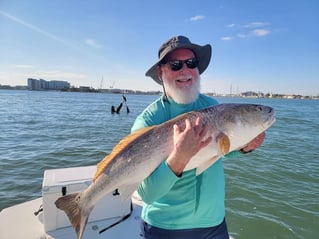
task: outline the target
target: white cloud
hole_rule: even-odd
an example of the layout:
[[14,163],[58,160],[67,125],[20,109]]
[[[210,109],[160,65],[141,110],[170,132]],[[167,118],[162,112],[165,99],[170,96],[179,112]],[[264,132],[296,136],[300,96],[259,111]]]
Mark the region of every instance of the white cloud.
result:
[[271,24],[267,22],[252,22],[250,23],[249,23],[243,26],[245,28],[257,28],[267,26]]
[[206,17],[202,15],[197,15],[192,17],[191,16],[190,21],[195,21],[193,22],[198,21],[202,20]]
[[221,37],[221,40],[224,41],[229,41],[233,40],[233,37],[229,36],[228,36]]
[[254,36],[256,36],[260,37],[265,36],[270,34],[270,31],[265,29],[254,29],[252,32]]
[[266,29],[255,29],[247,33],[241,33],[237,34],[237,37],[242,39],[246,39],[252,37],[263,37],[270,34],[270,31]]
[[85,40],[85,43],[90,46],[94,48],[102,48],[102,45],[98,44],[94,39],[92,39],[89,38]]
[[226,41],[232,40],[236,38],[245,39],[253,37],[263,37],[267,35],[271,34],[271,30],[267,29],[268,28],[269,28],[270,23],[266,22],[252,22],[245,25],[237,25],[233,23],[226,26],[229,28],[234,29],[234,31],[237,31],[237,33],[234,33],[234,36],[226,36],[221,38],[221,40]]

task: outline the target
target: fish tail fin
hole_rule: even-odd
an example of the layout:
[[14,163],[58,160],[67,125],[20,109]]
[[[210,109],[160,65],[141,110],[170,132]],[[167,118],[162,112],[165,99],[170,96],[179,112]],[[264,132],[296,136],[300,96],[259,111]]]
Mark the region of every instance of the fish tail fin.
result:
[[81,193],[74,193],[58,198],[55,203],[56,207],[64,211],[68,217],[72,225],[76,232],[77,236],[78,239],[81,239],[88,220],[89,215],[92,209],[93,208],[86,209],[82,208],[80,204],[79,204],[81,197]]

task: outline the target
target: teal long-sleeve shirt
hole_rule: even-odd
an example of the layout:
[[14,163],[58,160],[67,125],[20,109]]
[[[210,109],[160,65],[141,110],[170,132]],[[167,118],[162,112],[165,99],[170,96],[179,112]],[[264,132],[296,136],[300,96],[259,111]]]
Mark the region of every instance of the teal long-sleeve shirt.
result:
[[[223,220],[225,216],[225,207],[224,203],[225,195],[225,185],[224,172],[222,160],[219,160],[200,175],[196,176],[196,169],[183,172],[181,177],[176,176],[168,166],[165,159],[156,170],[139,185],[138,192],[144,202],[142,213],[142,219],[148,223],[154,226],[166,229],[175,229],[198,228],[209,227],[219,225]],[[160,124],[181,114],[189,111],[202,109],[219,103],[216,100],[200,93],[198,100],[190,104],[176,104],[173,100],[162,97],[155,101],[144,110],[137,118],[132,128],[132,132],[144,127]],[[237,152],[226,155],[236,154]]]

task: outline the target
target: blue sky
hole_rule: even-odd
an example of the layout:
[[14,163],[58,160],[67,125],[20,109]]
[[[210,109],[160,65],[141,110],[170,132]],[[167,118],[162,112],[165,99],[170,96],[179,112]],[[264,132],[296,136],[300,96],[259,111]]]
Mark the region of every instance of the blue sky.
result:
[[0,0],[0,85],[26,85],[28,77],[50,80],[65,80],[75,86],[108,87],[139,90],[161,90],[160,86],[155,83],[152,79],[145,77],[145,71],[157,60],[157,52],[160,45],[174,35],[186,35],[194,42],[203,45],[208,43],[212,45],[213,55],[210,66],[202,75],[202,92],[229,93],[231,88],[233,93],[252,90],[268,93],[319,95],[319,0],[270,0],[264,1],[234,0],[180,1],[170,0],[154,1],[140,0],[122,1],[94,0],[90,1],[68,0],[41,1],[37,0]]

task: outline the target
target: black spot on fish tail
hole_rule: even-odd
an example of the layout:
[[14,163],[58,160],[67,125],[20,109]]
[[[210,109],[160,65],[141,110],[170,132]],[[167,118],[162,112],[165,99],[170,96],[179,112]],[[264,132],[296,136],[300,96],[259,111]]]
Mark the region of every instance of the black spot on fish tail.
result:
[[75,194],[71,194],[58,198],[55,203],[56,207],[64,211],[68,217],[71,223],[77,234],[77,239],[81,239],[88,220],[88,216],[89,216],[91,210],[88,210],[88,213],[84,213],[84,211],[79,204],[80,198],[81,200],[81,194],[79,193],[73,193]]

